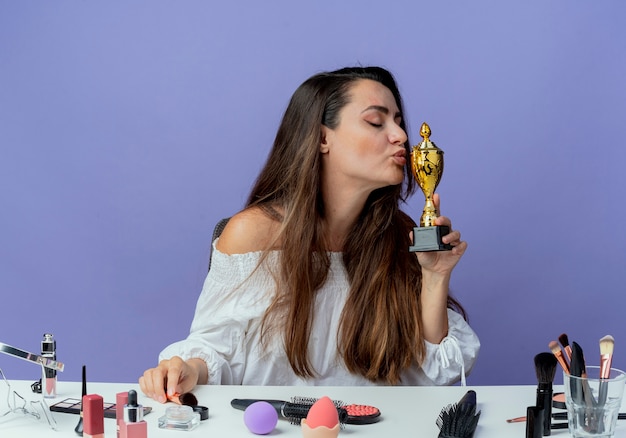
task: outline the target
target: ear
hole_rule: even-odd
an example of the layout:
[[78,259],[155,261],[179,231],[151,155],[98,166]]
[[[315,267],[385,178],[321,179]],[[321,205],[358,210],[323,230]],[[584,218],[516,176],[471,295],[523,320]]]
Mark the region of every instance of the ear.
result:
[[322,125],[321,128],[321,136],[320,149],[320,153],[325,154],[329,152],[329,142],[328,142],[330,131],[326,126]]

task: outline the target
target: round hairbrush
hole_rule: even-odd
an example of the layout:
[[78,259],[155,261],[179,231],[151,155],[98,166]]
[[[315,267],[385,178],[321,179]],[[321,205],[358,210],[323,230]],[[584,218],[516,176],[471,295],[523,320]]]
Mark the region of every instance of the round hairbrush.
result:
[[[345,404],[339,400],[332,400],[338,408],[343,408],[347,414],[344,421],[342,418],[342,423],[356,425],[363,425],[377,423],[381,418],[381,414],[378,408],[372,406],[357,404]],[[318,398],[302,397],[293,397],[292,402],[312,405]]]

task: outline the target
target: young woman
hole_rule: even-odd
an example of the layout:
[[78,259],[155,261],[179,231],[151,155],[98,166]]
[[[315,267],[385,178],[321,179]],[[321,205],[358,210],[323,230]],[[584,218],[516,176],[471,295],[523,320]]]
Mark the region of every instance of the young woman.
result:
[[188,338],[167,347],[161,354],[159,366],[147,370],[138,382],[146,395],[164,403],[166,394],[188,392],[197,384],[303,385],[368,385],[372,384],[443,385],[463,380],[474,364],[481,343],[466,321],[462,307],[448,294],[451,272],[468,247],[446,216],[438,217],[436,225],[448,225],[452,231],[442,239],[453,246],[452,251],[409,253],[415,222],[398,208],[415,189],[409,162],[410,146],[403,119],[401,98],[393,76],[380,67],[355,67],[315,75],[304,82],[294,93],[282,120],[266,164],[258,178],[244,210],[234,215],[214,245],[211,268],[200,296]]

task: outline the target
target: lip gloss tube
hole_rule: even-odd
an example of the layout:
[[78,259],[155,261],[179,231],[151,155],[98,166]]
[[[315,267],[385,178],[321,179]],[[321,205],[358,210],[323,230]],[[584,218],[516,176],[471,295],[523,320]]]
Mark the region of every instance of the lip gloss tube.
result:
[[[46,367],[42,367],[42,392],[45,398],[56,398],[57,371]],[[41,356],[52,360],[56,360],[56,342],[52,334],[47,333],[43,335],[43,339],[41,343]]]

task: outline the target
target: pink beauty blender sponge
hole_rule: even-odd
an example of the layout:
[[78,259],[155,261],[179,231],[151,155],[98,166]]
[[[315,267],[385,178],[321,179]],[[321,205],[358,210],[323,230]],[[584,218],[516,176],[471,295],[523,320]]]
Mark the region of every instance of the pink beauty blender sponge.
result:
[[311,407],[306,418],[302,420],[301,425],[304,438],[337,438],[340,428],[337,408],[329,397],[324,396],[315,402]]
[[246,408],[244,412],[244,423],[251,432],[258,435],[265,435],[273,431],[277,424],[278,420],[278,414],[272,405],[264,401],[260,401],[253,403]]

